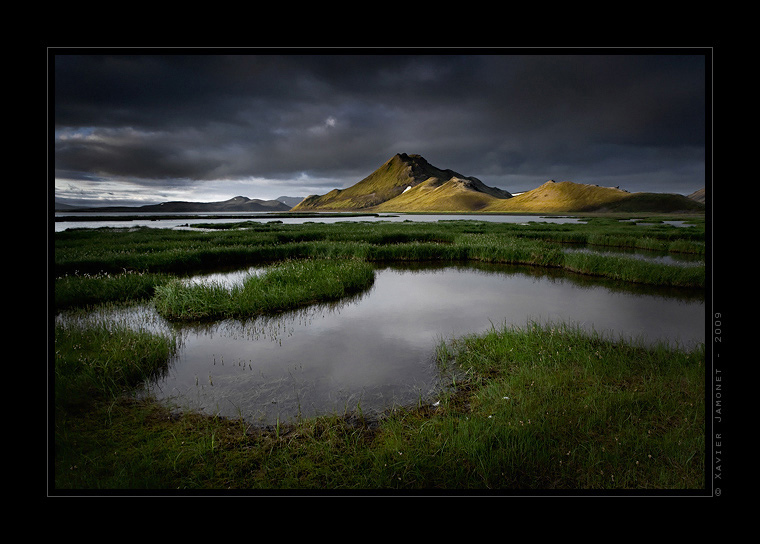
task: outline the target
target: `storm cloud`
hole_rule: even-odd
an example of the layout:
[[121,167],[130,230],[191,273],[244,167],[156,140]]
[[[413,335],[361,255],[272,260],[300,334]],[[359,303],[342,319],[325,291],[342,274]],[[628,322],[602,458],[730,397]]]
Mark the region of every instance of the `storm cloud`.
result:
[[254,199],[320,194],[358,182],[396,153],[419,153],[439,168],[449,168],[512,192],[531,189],[550,179],[621,187],[631,191],[690,193],[705,186],[708,55],[704,50],[642,52],[525,54],[509,50],[456,54],[392,52],[274,54],[258,50],[207,53],[119,54],[119,50],[93,53],[86,50],[51,51],[51,97],[53,106],[55,198],[72,202],[219,200],[240,194]]

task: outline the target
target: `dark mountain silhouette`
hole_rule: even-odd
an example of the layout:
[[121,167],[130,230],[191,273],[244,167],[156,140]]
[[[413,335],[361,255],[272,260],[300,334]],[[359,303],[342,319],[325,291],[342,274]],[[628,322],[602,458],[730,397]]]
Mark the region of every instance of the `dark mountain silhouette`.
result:
[[292,207],[277,200],[268,200],[252,199],[242,196],[237,196],[225,201],[215,202],[201,202],[171,201],[154,205],[132,206],[114,206],[82,208],[56,204],[56,210],[69,211],[112,212],[116,211],[125,212],[149,212],[182,213],[245,212],[289,211]]

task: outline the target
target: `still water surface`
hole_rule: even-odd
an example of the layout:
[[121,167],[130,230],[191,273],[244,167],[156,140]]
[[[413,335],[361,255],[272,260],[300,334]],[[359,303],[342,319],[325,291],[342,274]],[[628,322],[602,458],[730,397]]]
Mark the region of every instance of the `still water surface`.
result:
[[[614,339],[621,336],[649,343],[661,341],[688,349],[704,341],[705,323],[703,292],[656,292],[606,284],[578,277],[514,267],[438,266],[413,268],[385,267],[377,270],[375,283],[366,293],[334,305],[316,306],[267,318],[179,326],[167,324],[147,306],[135,311],[134,319],[151,322],[153,327],[174,329],[181,337],[181,348],[166,374],[148,388],[152,394],[177,406],[230,417],[242,417],[253,423],[272,424],[297,418],[360,409],[366,414],[433,399],[445,383],[434,359],[436,346],[443,340],[506,325],[525,326],[529,321],[569,323]],[[227,276],[217,275],[193,281],[241,281],[246,274],[259,272],[254,268]]]
[[[249,221],[267,222],[276,221],[286,224],[301,224],[307,222],[332,223],[349,221],[434,222],[441,220],[472,220],[494,222],[521,223],[536,222],[565,223],[583,223],[579,218],[555,216],[548,217],[533,215],[510,215],[438,214],[385,214],[358,216],[348,214],[343,216],[332,214],[321,217],[310,214],[302,217],[294,216],[280,216],[264,213],[253,213],[247,214],[229,213],[230,217],[225,219],[224,213],[209,214],[208,218],[198,213],[186,214],[188,217],[178,217],[174,214],[167,218],[166,214],[154,213],[143,213],[138,219],[137,214],[113,212],[106,214],[79,212],[56,212],[56,217],[63,220],[55,221],[55,231],[59,232],[71,228],[100,228],[104,227],[119,228],[145,227],[185,229],[200,223],[212,223],[219,224]],[[88,216],[102,218],[101,220],[87,219]]]

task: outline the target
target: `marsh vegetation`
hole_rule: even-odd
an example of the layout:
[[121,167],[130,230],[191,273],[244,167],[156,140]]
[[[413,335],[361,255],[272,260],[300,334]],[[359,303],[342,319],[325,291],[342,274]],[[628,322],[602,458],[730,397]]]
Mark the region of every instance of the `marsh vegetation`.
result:
[[[165,372],[179,345],[173,331],[137,330],[109,320],[94,323],[76,319],[56,324],[52,376],[55,386],[53,485],[57,491],[84,489],[371,489],[582,490],[586,489],[699,490],[704,488],[705,346],[684,348],[611,338],[565,323],[526,322],[523,326],[492,325],[481,331],[441,339],[433,356],[442,369],[456,368],[450,383],[434,398],[391,408],[378,417],[355,410],[263,426],[239,418],[210,416],[191,411],[175,412],[158,400],[135,394],[140,385]],[[592,251],[596,249],[625,248],[705,259],[704,220],[696,217],[693,226],[673,227],[649,217],[646,225],[595,216],[582,224],[517,224],[464,221],[425,223],[356,222],[294,225],[254,222],[209,224],[195,230],[141,229],[84,229],[55,234],[54,285],[56,311],[82,315],[96,308],[149,304],[170,321],[193,322],[233,318],[244,319],[338,300],[370,288],[376,278],[375,266],[396,263],[469,263],[522,266],[624,285],[648,286],[696,296],[705,289],[705,267],[661,263]],[[195,272],[255,266],[263,269],[235,288],[212,284],[189,285],[184,279]],[[568,252],[569,247],[591,251]]]

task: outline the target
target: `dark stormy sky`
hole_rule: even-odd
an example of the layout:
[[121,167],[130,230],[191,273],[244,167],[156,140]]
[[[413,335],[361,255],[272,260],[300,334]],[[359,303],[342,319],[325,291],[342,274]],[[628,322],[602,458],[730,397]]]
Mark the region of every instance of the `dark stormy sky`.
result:
[[317,194],[350,186],[375,170],[397,152],[418,153],[438,168],[448,168],[512,192],[532,189],[550,179],[613,186],[629,190],[687,194],[706,186],[708,58],[704,49],[595,51],[465,50],[463,54],[442,54],[437,50],[391,52],[328,50],[326,55],[309,50],[271,54],[269,50],[214,50],[197,55],[175,50],[141,51],[50,50],[50,123],[55,135],[52,156],[56,200],[77,204],[143,204],[174,200],[217,201],[240,195],[260,199]]

